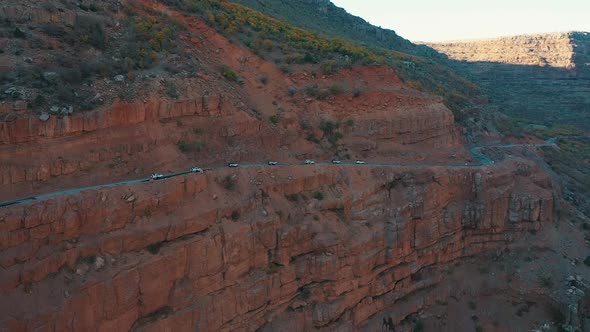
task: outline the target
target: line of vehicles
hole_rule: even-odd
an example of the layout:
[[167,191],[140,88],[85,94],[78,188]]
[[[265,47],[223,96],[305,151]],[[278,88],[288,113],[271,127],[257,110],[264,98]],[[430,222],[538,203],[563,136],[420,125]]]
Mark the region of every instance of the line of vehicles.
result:
[[[161,179],[165,177],[162,173],[154,173],[149,177],[154,180]],[[201,168],[197,167],[192,167],[190,170],[191,173],[202,173],[205,171]],[[231,162],[226,165],[231,168],[235,168],[239,167],[239,163],[235,162]],[[306,165],[314,165],[316,162],[310,159],[306,159],[303,163]],[[268,161],[266,165],[273,166],[279,165],[278,161]],[[334,158],[331,162],[333,164],[340,164],[343,162]],[[355,163],[359,165],[366,164],[366,162],[361,160],[356,160]]]

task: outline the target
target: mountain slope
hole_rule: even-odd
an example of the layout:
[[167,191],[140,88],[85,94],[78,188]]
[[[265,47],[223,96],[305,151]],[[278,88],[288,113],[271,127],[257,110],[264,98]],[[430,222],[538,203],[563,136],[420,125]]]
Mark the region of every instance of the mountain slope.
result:
[[416,48],[416,46],[393,31],[371,25],[362,18],[351,15],[342,8],[338,7],[328,0],[298,0],[294,1],[278,0],[274,1],[254,0],[234,0],[236,2],[265,13],[278,19],[317,33],[332,37],[339,37],[355,41],[368,46],[385,48],[408,52]]
[[[426,47],[419,47],[398,36],[392,31],[378,29],[325,1],[314,2],[302,0],[290,2],[270,2],[263,5],[259,2],[234,2],[226,1],[162,0],[162,2],[199,15],[227,37],[252,49],[257,54],[268,60],[283,64],[285,71],[290,71],[293,63],[300,64],[308,64],[321,63],[324,74],[356,64],[386,64],[394,69],[396,73],[405,83],[414,88],[443,97],[447,106],[452,110],[460,123],[466,124],[468,118],[473,116],[471,100],[480,96],[479,87],[449,69],[436,52]],[[304,20],[296,19],[307,16],[292,16],[293,12],[309,14],[311,18]],[[275,20],[259,13],[267,14],[275,13]],[[276,19],[286,19],[286,23]],[[326,63],[331,70],[326,71]],[[300,28],[309,28],[309,32]]]

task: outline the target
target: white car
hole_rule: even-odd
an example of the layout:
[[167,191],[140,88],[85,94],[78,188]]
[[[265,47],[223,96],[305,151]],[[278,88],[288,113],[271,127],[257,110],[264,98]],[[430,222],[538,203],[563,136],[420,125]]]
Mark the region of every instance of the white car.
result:
[[268,165],[272,166],[277,165],[278,165],[278,162],[276,161],[268,161]]
[[196,173],[203,173],[203,169],[196,167],[192,167],[190,170],[191,172]]
[[155,179],[159,179],[164,177],[164,175],[159,173],[152,173],[150,177],[155,180]]
[[239,166],[239,164],[237,163],[228,163],[228,167],[234,168]]
[[355,164],[365,164],[365,161],[360,160],[356,160]]
[[332,164],[341,164],[341,161],[339,160],[332,160],[332,162],[331,160]]
[[315,161],[311,160],[307,159],[309,160],[305,160],[304,163],[304,164],[309,165],[315,164]]

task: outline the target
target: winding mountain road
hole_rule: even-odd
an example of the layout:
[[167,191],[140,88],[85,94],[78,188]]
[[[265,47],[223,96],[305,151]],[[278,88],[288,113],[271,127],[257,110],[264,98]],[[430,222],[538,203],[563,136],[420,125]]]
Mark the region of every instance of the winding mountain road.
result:
[[[376,163],[366,162],[363,164],[358,164],[353,161],[343,161],[338,164],[334,164],[330,161],[317,162],[309,167],[330,165],[337,166],[355,166],[402,167],[406,166],[417,167],[426,167],[443,166],[457,168],[467,168],[480,167],[493,164],[495,162],[480,152],[485,148],[496,148],[507,149],[521,147],[529,147],[534,148],[538,147],[557,146],[555,138],[551,138],[540,144],[517,144],[495,145],[494,144],[475,146],[470,147],[469,151],[476,160],[478,160],[479,164],[470,164],[466,163],[456,164],[442,164],[438,165],[434,164],[392,163]],[[193,173],[189,170],[164,175],[157,179],[146,178],[93,186],[71,189],[17,199],[0,203],[0,208],[24,203],[34,201],[40,201],[55,197],[73,194],[77,194],[86,191],[132,185],[154,181],[161,181],[166,179]],[[277,165],[259,164],[240,164],[237,168],[253,168],[270,167],[293,166],[302,164],[281,163]],[[226,168],[226,166],[219,166],[221,167],[205,168],[204,171],[213,171]]]

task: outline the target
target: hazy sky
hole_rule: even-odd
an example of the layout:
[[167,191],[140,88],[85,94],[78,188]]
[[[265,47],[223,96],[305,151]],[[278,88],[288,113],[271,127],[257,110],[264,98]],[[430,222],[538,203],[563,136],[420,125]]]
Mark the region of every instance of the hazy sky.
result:
[[406,0],[402,1],[388,0],[331,0],[337,5],[375,25],[395,30],[401,36],[413,41],[438,41],[460,39],[482,38],[539,32],[584,31],[590,31],[590,0],[431,0]]

